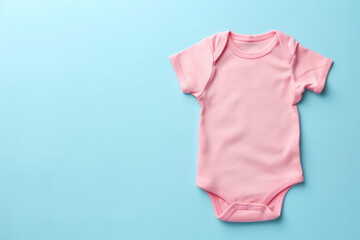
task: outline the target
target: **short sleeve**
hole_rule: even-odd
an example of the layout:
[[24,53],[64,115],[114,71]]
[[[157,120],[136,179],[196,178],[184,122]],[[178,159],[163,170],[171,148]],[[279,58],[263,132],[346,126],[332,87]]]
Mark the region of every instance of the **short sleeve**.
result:
[[212,72],[213,62],[213,53],[211,45],[207,37],[199,42],[184,50],[169,57],[181,87],[182,91],[186,93],[190,93],[196,96],[200,95],[204,89],[210,77]]
[[292,67],[296,90],[301,93],[306,89],[308,89],[316,93],[321,93],[323,89],[330,69],[333,62],[334,61],[316,52],[301,45],[300,43],[296,42],[295,49],[292,61]]

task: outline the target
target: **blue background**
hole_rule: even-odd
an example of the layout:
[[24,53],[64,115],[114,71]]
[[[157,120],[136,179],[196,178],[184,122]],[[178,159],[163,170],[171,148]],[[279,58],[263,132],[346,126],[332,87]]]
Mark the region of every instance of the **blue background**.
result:
[[[360,105],[359,56],[360,52],[359,1],[165,1],[88,1],[2,0],[0,4],[0,240],[20,239],[33,240],[152,239],[360,239],[359,179],[360,157]],[[168,57],[214,33],[231,29],[234,33],[255,34],[277,29],[293,36],[305,46],[334,60],[324,92],[320,95],[307,91],[299,105],[301,124],[301,152],[305,183],[297,185],[286,195],[282,216],[274,221],[255,223],[225,223],[216,218],[209,197],[196,186],[197,134],[200,107],[195,98],[182,93]]]

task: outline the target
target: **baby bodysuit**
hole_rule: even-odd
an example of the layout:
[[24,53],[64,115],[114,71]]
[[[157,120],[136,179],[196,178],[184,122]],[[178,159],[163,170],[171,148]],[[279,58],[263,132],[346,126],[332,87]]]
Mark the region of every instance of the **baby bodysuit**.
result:
[[171,62],[183,92],[192,94],[196,97],[201,107],[199,130],[198,164],[196,185],[208,193],[211,200],[217,217],[223,221],[242,222],[271,220],[280,216],[283,200],[288,190],[294,185],[303,181],[303,174],[300,160],[299,141],[300,136],[297,104],[301,99],[303,91],[308,89],[320,94],[324,86],[328,73],[333,61],[303,46],[292,37],[279,31],[273,30],[262,34],[254,35],[237,34],[231,31],[217,33],[170,57]]

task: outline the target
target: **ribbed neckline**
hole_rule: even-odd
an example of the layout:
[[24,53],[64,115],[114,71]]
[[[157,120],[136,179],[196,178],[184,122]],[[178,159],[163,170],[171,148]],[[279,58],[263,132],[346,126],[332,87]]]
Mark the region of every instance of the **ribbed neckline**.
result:
[[[236,55],[243,58],[259,58],[266,55],[272,51],[279,41],[279,37],[276,31],[272,30],[265,33],[254,35],[247,35],[235,33],[231,31],[228,31],[228,44],[231,51]],[[262,41],[267,39],[271,39],[272,37],[272,40],[266,47],[261,50],[257,52],[249,53],[243,52],[234,42],[234,40],[237,40],[247,42],[253,42]]]

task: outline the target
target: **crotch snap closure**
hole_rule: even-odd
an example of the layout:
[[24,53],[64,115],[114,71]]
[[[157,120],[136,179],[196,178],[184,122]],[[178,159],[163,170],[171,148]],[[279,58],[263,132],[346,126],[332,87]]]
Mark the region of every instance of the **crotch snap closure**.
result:
[[255,208],[254,207],[252,204],[248,204],[247,207],[250,211],[251,210]]

